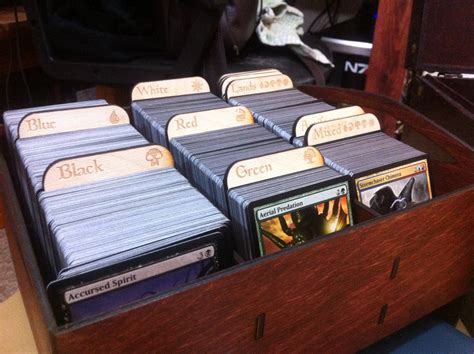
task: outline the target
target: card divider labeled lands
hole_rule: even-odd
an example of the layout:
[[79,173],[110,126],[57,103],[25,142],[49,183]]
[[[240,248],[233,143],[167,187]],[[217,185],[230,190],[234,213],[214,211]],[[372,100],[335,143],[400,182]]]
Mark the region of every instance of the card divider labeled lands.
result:
[[249,184],[282,176],[319,167],[324,166],[324,159],[319,150],[313,147],[303,147],[282,152],[270,154],[248,159],[237,161],[231,164],[227,170],[224,178],[226,189],[229,189]]
[[166,128],[168,140],[173,138],[212,131],[246,125],[254,124],[254,120],[252,114],[246,107],[240,106],[233,106],[229,107],[182,114],[178,114],[169,119]]
[[368,113],[350,117],[337,119],[325,122],[316,123],[310,126],[306,132],[305,137],[305,145],[311,146],[357,136],[381,130],[380,124],[376,116],[370,113]]
[[18,136],[20,139],[54,134],[112,126],[130,124],[130,120],[126,111],[121,107],[114,105],[105,105],[101,106],[90,107],[29,113],[21,120],[18,126]]
[[133,88],[131,94],[132,101],[146,99],[160,98],[167,97],[203,93],[210,92],[210,87],[206,80],[198,76],[193,77],[183,78],[177,79],[143,82],[136,84]]
[[229,99],[235,97],[277,91],[293,88],[293,82],[289,76],[282,74],[277,74],[275,75],[271,75],[245,79],[240,78],[232,81],[229,84],[226,88],[226,98]]
[[104,180],[117,177],[121,177],[133,174],[157,169],[173,167],[174,163],[171,153],[165,148],[159,145],[148,145],[139,147],[119,150],[109,152],[76,157],[68,159],[63,159],[52,163],[46,170],[43,181],[44,191],[50,191],[72,187]]
[[351,106],[347,107],[331,110],[310,114],[304,115],[300,117],[294,122],[293,131],[293,136],[298,137],[304,136],[309,127],[313,124],[323,122],[364,114],[367,113],[359,106]]
[[239,80],[252,79],[266,76],[284,74],[279,71],[275,69],[268,69],[266,70],[259,70],[248,72],[240,72],[224,75],[220,78],[219,82],[221,90],[221,96],[225,99],[227,89],[230,83],[235,80]]

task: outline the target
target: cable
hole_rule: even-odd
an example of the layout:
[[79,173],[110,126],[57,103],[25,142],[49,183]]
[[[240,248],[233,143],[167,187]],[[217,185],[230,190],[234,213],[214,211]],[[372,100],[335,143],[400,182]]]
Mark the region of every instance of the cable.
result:
[[[306,33],[310,33],[313,34],[317,33],[323,29],[328,25],[334,25],[336,22],[337,14],[340,2],[340,0],[326,0],[325,3],[326,5],[324,10],[320,13],[316,17],[312,22],[308,28]],[[321,27],[320,23],[313,31],[313,29],[318,22],[322,23],[321,21],[326,14],[327,19],[325,23]],[[334,13],[332,15],[331,11],[335,4],[336,5]]]
[[30,107],[33,103],[31,92],[27,81],[23,66],[23,64],[21,56],[20,44],[19,39],[20,35],[19,30],[19,23],[18,14],[17,1],[15,0],[13,2],[14,10],[15,24],[15,28],[16,40],[15,38],[16,46],[16,50],[19,67],[21,76],[26,89],[27,94]]

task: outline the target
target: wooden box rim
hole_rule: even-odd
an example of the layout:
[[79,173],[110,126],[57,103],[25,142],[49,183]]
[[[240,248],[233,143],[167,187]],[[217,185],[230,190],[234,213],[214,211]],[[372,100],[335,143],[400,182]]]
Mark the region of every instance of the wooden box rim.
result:
[[[210,276],[193,284],[188,285],[168,293],[151,297],[139,303],[130,305],[118,310],[86,320],[61,326],[57,325],[43,286],[39,270],[16,195],[13,188],[5,161],[0,157],[0,175],[4,183],[0,187],[1,191],[6,197],[5,213],[7,217],[7,232],[18,237],[14,241],[9,236],[9,241],[22,294],[37,343],[40,351],[56,350],[56,340],[78,330],[112,319],[125,313],[131,314],[143,307],[172,298],[180,294],[189,293],[196,289],[202,288],[221,279],[228,278],[235,274],[246,272],[259,265],[272,263],[276,260],[285,258],[297,253],[303,253],[307,250],[315,248],[324,243],[342,239],[346,234],[354,235],[359,231],[395,218],[399,218],[404,215],[410,215],[433,204],[439,204],[456,197],[465,196],[471,200],[474,194],[473,177],[473,172],[468,173],[465,185],[442,194],[431,201],[423,203],[406,210],[364,222],[351,228],[299,247],[248,262]],[[377,101],[379,108],[396,107],[393,102],[385,101],[385,107],[383,102],[388,99],[357,91],[304,86],[302,91],[324,99],[342,99],[346,102],[364,106],[371,102]],[[471,154],[463,158],[459,156],[461,164],[469,161],[466,167],[472,171],[472,151],[462,143],[440,128],[431,126],[423,128],[419,125],[430,121],[418,121],[414,120],[409,122],[424,132],[430,132],[431,138],[438,141],[442,138],[448,137],[452,143],[448,148],[450,152],[458,155],[459,152]],[[27,295],[28,288],[36,291],[38,295]],[[397,113],[397,108],[391,113]],[[22,270],[27,272],[22,274]]]

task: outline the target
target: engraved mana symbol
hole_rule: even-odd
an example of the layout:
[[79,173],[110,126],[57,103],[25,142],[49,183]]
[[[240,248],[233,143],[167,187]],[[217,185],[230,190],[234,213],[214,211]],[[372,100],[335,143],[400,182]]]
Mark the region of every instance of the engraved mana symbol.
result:
[[146,161],[148,161],[150,162],[150,166],[159,166],[159,161],[163,156],[163,154],[160,150],[156,148],[153,148],[149,150],[146,155]]
[[246,119],[245,118],[246,115],[244,110],[240,108],[236,109],[236,119],[238,122],[242,122]]
[[304,153],[304,161],[305,161],[309,164],[315,163],[314,162],[315,158],[316,160],[317,155],[314,150],[310,149],[306,149]]
[[198,81],[199,80],[194,80],[192,83],[192,85],[193,91],[197,92],[201,92],[203,87],[203,86],[202,82]]
[[109,118],[109,120],[112,124],[116,124],[119,123],[120,119],[120,118],[116,113],[114,109]]

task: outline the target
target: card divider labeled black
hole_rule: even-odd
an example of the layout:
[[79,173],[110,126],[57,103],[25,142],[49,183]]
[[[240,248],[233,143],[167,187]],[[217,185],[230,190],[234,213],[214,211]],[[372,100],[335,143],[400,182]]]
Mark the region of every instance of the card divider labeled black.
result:
[[[79,155],[72,156],[68,158],[63,158],[55,160],[51,163],[49,165],[45,171],[43,175],[43,185],[44,187],[45,178],[49,170],[56,164],[63,161],[67,161],[72,159],[88,157],[96,156],[105,155],[116,152],[132,150],[135,149],[150,146],[157,145],[159,144],[155,144],[151,143],[152,144],[147,144],[126,148],[116,149],[101,153],[93,153],[89,154]],[[131,172],[129,175],[135,174],[137,172]],[[167,148],[162,146],[163,149],[165,149],[169,151]]]

